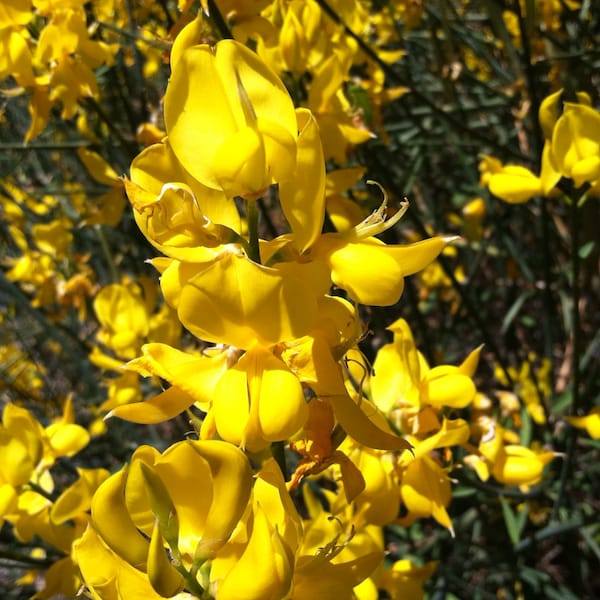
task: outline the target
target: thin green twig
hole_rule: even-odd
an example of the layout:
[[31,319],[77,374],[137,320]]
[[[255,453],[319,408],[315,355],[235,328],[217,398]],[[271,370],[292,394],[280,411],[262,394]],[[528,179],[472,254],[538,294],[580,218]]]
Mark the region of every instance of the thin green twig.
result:
[[249,241],[249,251],[250,253],[249,258],[258,264],[261,264],[258,229],[259,216],[259,212],[257,204],[254,200],[245,200],[246,208],[246,213]]
[[223,39],[233,39],[233,35],[214,0],[208,0],[209,15],[215,26]]
[[[579,275],[580,264],[579,249],[579,204],[586,190],[581,188],[566,196],[570,202],[569,210],[570,221],[569,225],[571,238],[572,314],[572,324],[571,341],[572,345],[571,388],[571,398],[570,415],[575,416],[579,414],[580,394],[580,317],[579,306],[580,298]],[[558,520],[559,512],[564,501],[575,455],[577,442],[578,432],[577,428],[571,427],[567,435],[567,442],[565,456],[563,461],[558,489],[551,516],[551,521]]]

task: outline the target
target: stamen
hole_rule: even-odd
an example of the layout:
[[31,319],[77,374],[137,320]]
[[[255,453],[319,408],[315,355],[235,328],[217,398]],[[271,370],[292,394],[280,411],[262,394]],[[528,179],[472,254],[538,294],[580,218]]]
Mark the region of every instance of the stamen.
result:
[[400,208],[390,219],[386,220],[388,197],[387,193],[379,183],[368,179],[367,184],[377,185],[383,194],[383,201],[379,208],[377,209],[356,226],[343,234],[344,239],[350,242],[358,242],[368,237],[372,237],[379,234],[396,225],[406,212],[409,206],[409,202],[405,200],[400,204]]

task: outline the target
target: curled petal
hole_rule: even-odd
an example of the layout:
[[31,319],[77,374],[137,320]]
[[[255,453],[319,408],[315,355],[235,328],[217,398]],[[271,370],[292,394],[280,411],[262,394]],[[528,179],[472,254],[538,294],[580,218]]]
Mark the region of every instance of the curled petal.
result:
[[122,405],[118,406],[108,413],[105,418],[116,416],[125,420],[140,424],[157,424],[173,418],[188,408],[193,404],[195,399],[190,395],[176,386],[173,386],[160,394],[146,401]]
[[279,599],[284,597],[291,585],[293,568],[293,558],[289,553],[277,529],[272,526],[261,506],[257,505],[254,509],[250,538],[244,551],[224,580],[218,584],[217,595],[220,600],[261,600],[265,598]]

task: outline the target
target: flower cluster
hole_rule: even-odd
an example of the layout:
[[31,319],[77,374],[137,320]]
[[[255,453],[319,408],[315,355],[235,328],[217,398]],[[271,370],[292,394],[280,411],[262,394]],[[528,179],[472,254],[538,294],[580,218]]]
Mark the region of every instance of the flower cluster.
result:
[[[420,24],[424,3],[401,0],[385,3],[332,0],[201,0],[197,17],[190,2],[160,3],[119,0],[11,1],[0,8],[0,77],[32,118],[24,141],[66,140],[52,128],[66,122],[81,139],[69,147],[76,167],[63,173],[63,193],[34,195],[17,175],[3,178],[0,199],[7,251],[1,283],[10,300],[0,325],[24,306],[34,321],[48,320],[40,355],[75,347],[74,369],[86,363],[78,388],[66,393],[59,376],[50,397],[46,367],[20,343],[1,344],[0,521],[28,551],[19,556],[30,568],[20,583],[37,582],[36,598],[226,600],[423,598],[423,584],[439,567],[435,553],[420,561],[396,548],[389,538],[429,527],[452,543],[460,539],[461,520],[451,506],[457,483],[470,494],[485,490],[515,546],[526,524],[536,535],[550,510],[530,511],[530,498],[544,497],[545,477],[562,447],[551,439],[550,428],[571,432],[570,452],[575,452],[577,428],[600,438],[600,411],[578,400],[580,362],[591,360],[596,341],[581,360],[581,342],[575,334],[563,366],[575,363],[572,388],[561,373],[574,408],[565,420],[553,413],[558,398],[549,356],[517,351],[509,364],[494,347],[498,388],[479,392],[475,379],[487,326],[476,318],[475,344],[453,341],[460,364],[443,364],[439,341],[424,354],[417,348],[405,302],[405,288],[423,329],[444,319],[431,313],[437,300],[454,324],[474,310],[469,287],[480,264],[490,272],[490,256],[507,256],[491,238],[493,208],[468,185],[454,194],[451,209],[438,205],[456,235],[436,235],[426,222],[394,236],[410,207],[373,181],[357,185],[365,173],[355,148],[377,136],[387,144],[383,108],[409,92],[398,75],[404,34]],[[540,175],[485,154],[480,163],[480,185],[511,204],[568,190],[577,198],[600,191],[600,117],[588,94],[559,91],[542,101],[538,119],[543,145]],[[109,120],[102,105],[116,63],[136,82],[155,76],[160,88],[154,99],[122,103],[140,110],[125,133]],[[489,19],[517,49],[523,44],[523,16],[507,11]],[[563,4],[539,1],[540,23],[558,39],[563,10],[580,8],[571,0]],[[488,82],[494,62],[478,61],[474,47],[464,48],[466,68]],[[503,323],[488,330],[507,332],[534,290],[516,299]],[[110,459],[98,451],[124,432],[135,432]],[[443,67],[444,86],[463,85],[457,64]],[[420,100],[449,127],[455,119],[422,94]],[[519,267],[508,257],[506,281],[516,288]],[[418,127],[407,124],[403,140],[428,129],[428,116]],[[113,154],[102,145],[110,136],[121,145]],[[76,326],[77,334],[64,335],[66,319]],[[133,40],[129,48],[113,43],[122,37]],[[146,240],[154,256],[144,266]],[[453,7],[463,17],[472,3]],[[58,165],[62,156],[51,149],[50,160]],[[559,512],[564,490],[561,486],[554,512]]]
[[[196,441],[179,442],[161,454],[149,447],[138,448],[129,468],[112,475],[94,495],[91,527],[75,546],[75,556],[88,587],[102,598],[107,585],[144,587],[150,595],[169,597],[184,589],[198,596],[208,591],[220,598],[236,597],[244,587],[248,598],[302,597],[315,593],[315,585],[343,597],[373,572],[383,558],[380,538],[367,545],[351,542],[366,525],[383,525],[380,519],[358,520],[350,508],[331,509],[343,528],[336,534],[326,522],[304,527],[285,485],[286,465],[283,444],[288,442],[305,457],[292,477],[289,489],[296,488],[304,477],[340,465],[348,503],[368,485],[339,444],[346,435],[361,447],[394,453],[410,448],[410,443],[394,434],[374,404],[353,386],[347,358],[362,334],[355,304],[393,305],[402,293],[404,277],[422,269],[437,256],[450,239],[438,236],[405,246],[386,245],[374,237],[399,222],[405,207],[388,220],[385,204],[357,225],[338,232],[322,233],[325,210],[325,164],[317,120],[307,108],[296,109],[280,79],[258,56],[237,41],[223,40],[213,47],[196,43],[185,28],[172,49],[172,74],[165,98],[166,138],[143,151],[132,163],[131,178],[124,183],[139,227],[148,240],[166,256],[152,260],[160,272],[162,293],[186,329],[211,345],[198,352],[183,351],[160,341],[142,346],[143,355],[128,362],[127,369],[168,382],[168,389],[145,401],[116,405],[108,415],[143,424],[159,423],[193,407],[203,414]],[[147,319],[130,317],[134,302],[122,299],[129,309],[117,308],[100,339],[124,356],[148,332],[136,330]],[[290,232],[268,240],[258,238],[256,201],[275,184]],[[97,312],[111,293],[127,294],[126,289],[106,289],[97,297]],[[248,456],[260,467],[254,480]],[[329,294],[333,285],[347,296]],[[198,501],[198,488],[206,494],[206,501]],[[336,541],[343,530],[347,541]]]
[[482,184],[488,186],[491,193],[511,204],[525,202],[535,196],[554,196],[562,179],[571,181],[574,188],[579,189],[585,188],[591,195],[598,195],[600,189],[600,113],[592,107],[589,95],[584,92],[578,92],[574,101],[566,100],[562,89],[546,97],[539,108],[539,123],[545,139],[541,161],[541,171],[539,177],[524,166],[509,164],[504,165],[494,157],[484,156],[480,166]]

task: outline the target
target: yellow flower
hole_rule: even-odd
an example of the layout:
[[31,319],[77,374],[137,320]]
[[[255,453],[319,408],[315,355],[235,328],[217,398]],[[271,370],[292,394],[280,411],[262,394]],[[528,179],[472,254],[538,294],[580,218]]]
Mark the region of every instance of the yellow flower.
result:
[[219,600],[261,600],[265,598],[276,600],[284,598],[290,587],[294,570],[295,556],[302,533],[301,523],[296,510],[287,492],[281,472],[273,459],[268,459],[257,476],[252,496],[251,510],[246,513],[242,526],[237,528],[230,541],[222,550],[213,561],[210,575],[213,591]]
[[504,439],[509,433],[497,424],[491,423],[484,429],[487,429],[479,445],[480,454],[487,460],[487,465],[477,465],[476,472],[485,480],[491,474],[498,481],[507,485],[529,486],[541,482],[543,468],[552,461],[556,454],[551,451],[544,451],[540,449],[533,449],[517,444],[505,444]]
[[473,351],[460,366],[442,365],[430,368],[423,356],[416,348],[409,325],[404,319],[399,319],[387,328],[394,333],[394,341],[383,346],[378,352],[374,365],[375,374],[370,381],[372,396],[375,403],[385,414],[392,414],[395,410],[399,419],[397,425],[404,429],[408,428],[410,424],[409,420],[416,417],[411,427],[413,434],[419,431],[419,422],[415,415],[420,409],[429,405],[439,409],[446,405],[455,408],[463,408],[469,405],[476,395],[476,388],[471,378],[477,365],[480,348]]
[[328,281],[321,276],[317,282],[312,277],[314,272],[310,264],[297,266],[296,270],[285,270],[277,265],[273,268],[257,264],[247,258],[241,251],[230,245],[224,251],[216,252],[203,263],[186,263],[174,260],[158,259],[153,262],[158,266],[167,265],[161,277],[161,288],[168,304],[177,309],[178,316],[184,326],[199,338],[209,341],[228,344],[241,348],[249,348],[256,342],[267,347],[282,341],[297,338],[307,334],[317,316],[317,298],[326,292]]
[[300,381],[286,366],[284,362],[266,349],[258,345],[254,345],[243,355],[239,361],[222,376],[214,391],[213,410],[217,430],[221,438],[252,451],[258,451],[264,448],[271,442],[285,440],[300,430],[308,417],[308,409]]
[[0,79],[4,79],[11,74],[20,86],[27,87],[34,85],[34,77],[32,67],[32,57],[28,42],[29,36],[25,27],[33,17],[30,2],[3,3],[0,9]]
[[[393,454],[361,448],[348,452],[365,480],[365,488],[357,497],[355,501],[358,510],[367,523],[382,526],[392,523],[397,517],[400,507],[400,486],[395,470],[395,459]],[[347,447],[346,441],[341,449]]]
[[346,154],[348,146],[362,143],[372,138],[373,134],[366,128],[356,126],[351,114],[351,106],[344,94],[343,87],[344,82],[349,78],[348,72],[350,65],[350,60],[343,59],[339,53],[331,53],[325,60],[321,61],[315,70],[308,94],[308,107],[314,113],[319,125],[324,146],[324,155],[327,160],[333,158],[337,163],[342,164],[346,162]]
[[125,206],[125,201],[123,195],[123,182],[109,164],[98,154],[85,148],[80,148],[77,152],[78,156],[88,171],[91,177],[99,183],[111,187],[109,191],[94,198],[93,203],[89,208],[82,224],[90,225],[95,224],[106,224],[114,227],[119,223]]
[[142,297],[141,289],[137,284],[112,284],[105,287],[99,292],[94,301],[94,309],[102,327],[97,336],[99,341],[113,350],[120,358],[133,358],[138,352],[143,339],[148,334],[149,324],[149,314],[147,306]]
[[241,350],[220,351],[215,349],[196,356],[182,352],[163,344],[144,345],[144,356],[129,362],[127,367],[144,375],[157,375],[172,383],[171,387],[157,396],[143,402],[117,407],[108,414],[138,423],[158,423],[174,417],[194,403],[201,409],[210,414],[205,423],[210,423],[222,439],[255,452],[264,449],[270,442],[288,439],[303,426],[308,416],[308,408],[300,382],[283,361],[266,348],[255,344],[237,360]]
[[282,354],[282,358],[303,383],[311,388],[319,396],[315,401],[323,401],[330,404],[339,424],[347,434],[359,443],[367,447],[393,451],[411,448],[409,444],[403,439],[392,433],[384,417],[366,398],[360,397],[354,398],[350,396],[345,384],[341,365],[332,357],[332,351],[322,332],[314,331],[311,335],[288,344]]
[[503,200],[512,204],[523,203],[535,196],[543,193],[542,180],[528,169],[522,166],[510,164],[504,165],[498,160],[492,157],[487,156],[483,156],[480,166],[481,178],[482,183],[488,186],[491,193]]
[[214,558],[227,542],[247,508],[252,486],[252,471],[249,461],[242,452],[230,444],[220,441],[188,441],[175,443],[162,454],[148,446],[140,446],[133,455],[131,467],[122,469],[104,481],[93,495],[91,511],[91,525],[73,549],[86,584],[96,596],[107,600],[139,597],[140,589],[147,598],[170,597],[182,589],[184,582],[182,575],[187,572],[187,584],[193,580],[192,568]]
[[574,426],[580,428],[585,429],[592,439],[600,439],[600,407],[595,407],[586,416],[580,417],[568,417],[567,420]]
[[356,466],[345,453],[334,448],[332,437],[335,424],[334,414],[331,405],[325,402],[315,400],[308,403],[309,415],[299,440],[290,440],[290,448],[302,456],[288,485],[289,490],[296,489],[304,477],[321,473],[333,465],[339,466],[345,497],[348,503],[352,502],[365,488],[365,481],[361,473]]
[[90,509],[92,497],[97,488],[108,478],[110,474],[107,470],[102,468],[94,469],[77,468],[79,477],[73,484],[66,488],[54,502],[50,511],[50,519],[52,523],[60,524],[80,516]]
[[125,180],[126,191],[133,208],[133,215],[140,230],[153,245],[166,255],[183,260],[192,260],[201,254],[202,246],[212,247],[230,241],[224,234],[227,227],[238,234],[241,230],[240,217],[233,201],[220,190],[211,189],[200,183],[184,170],[174,154],[168,139],[144,149],[133,161],[131,167],[131,181]]
[[298,551],[293,583],[293,591],[289,598],[296,600],[308,600],[312,598],[333,598],[346,600],[378,597],[371,577],[382,562],[383,554],[383,541],[380,528],[368,524],[338,495],[325,491],[325,495],[329,504],[330,509],[326,511],[307,485],[303,489],[303,498],[310,518],[303,522],[304,532],[302,543]]
[[280,29],[279,46],[286,69],[296,73],[301,73],[307,70],[312,55],[317,55],[317,58],[322,58],[322,52],[319,52],[319,39],[323,34],[323,29],[321,21],[321,10],[318,4],[313,0],[290,1]]
[[414,446],[413,455],[405,454],[400,457],[399,464],[402,472],[401,477],[401,489],[402,500],[409,512],[403,522],[410,523],[417,517],[433,517],[442,525],[448,528],[453,535],[452,523],[446,509],[451,499],[451,485],[447,472],[430,453],[437,448],[449,447],[466,444],[471,432],[466,421],[460,419],[450,420],[444,419],[441,426],[437,432],[421,440],[417,438],[409,438]]
[[556,122],[552,136],[552,158],[556,168],[564,177],[573,179],[575,186],[579,187],[586,183],[592,184],[600,178],[600,113],[589,106],[579,103],[565,102],[563,113]]
[[425,455],[411,463],[404,471],[402,476],[401,489],[402,500],[409,512],[405,522],[409,523],[417,517],[432,517],[453,534],[452,523],[446,509],[451,499],[451,489],[450,480],[445,470],[429,456]]
[[381,586],[385,589],[391,600],[421,600],[424,596],[422,584],[433,575],[438,562],[429,562],[421,567],[412,564],[410,560],[406,559],[402,559],[395,562],[390,569],[386,569],[383,573]]
[[165,122],[171,146],[178,160],[191,175],[205,186],[224,191],[230,196],[253,196],[260,193],[271,184],[291,178],[296,161],[297,119],[292,101],[283,83],[251,50],[232,40],[222,40],[213,48],[207,45],[187,47],[174,65],[164,102]]
[[322,260],[326,263],[331,273],[331,280],[337,286],[345,289],[353,300],[362,304],[383,306],[392,305],[398,301],[404,289],[404,277],[416,273],[433,261],[452,238],[440,236],[407,245],[386,245],[374,236],[383,232],[397,223],[406,210],[407,204],[403,205],[397,213],[386,221],[387,197],[380,207],[355,227],[340,233],[326,233],[319,238],[310,250],[309,256]]

